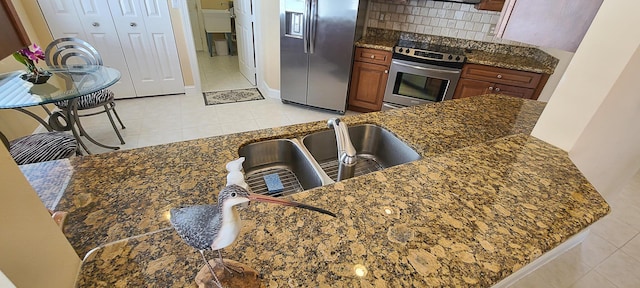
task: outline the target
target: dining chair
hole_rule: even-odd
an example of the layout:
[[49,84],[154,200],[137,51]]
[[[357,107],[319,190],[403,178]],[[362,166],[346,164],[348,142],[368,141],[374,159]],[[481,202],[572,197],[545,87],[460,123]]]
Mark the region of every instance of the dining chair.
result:
[[[96,49],[87,42],[81,39],[72,37],[63,37],[55,40],[49,44],[45,50],[45,63],[50,66],[69,65],[103,65],[102,59]],[[122,129],[126,129],[115,108],[115,101],[114,93],[108,89],[101,89],[101,90],[88,94],[79,97],[77,101],[77,110],[82,111],[97,108],[102,108],[102,110],[82,114],[78,113],[77,118],[96,115],[106,113],[110,121],[113,128],[119,139],[121,144],[126,144],[118,129],[112,117],[111,112],[115,115]],[[72,113],[69,100],[65,100],[54,103],[61,110]],[[87,135],[81,123],[77,123],[81,135]]]
[[80,156],[80,151],[78,148],[77,142],[74,136],[63,132],[51,132],[32,134],[9,141],[4,134],[0,131],[0,139],[7,149],[14,160],[19,165],[28,164],[61,159],[68,158],[75,154]]

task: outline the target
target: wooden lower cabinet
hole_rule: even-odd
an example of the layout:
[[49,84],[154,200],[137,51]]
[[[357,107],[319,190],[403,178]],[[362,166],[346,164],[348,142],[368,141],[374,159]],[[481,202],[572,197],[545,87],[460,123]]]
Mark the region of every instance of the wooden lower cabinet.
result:
[[356,48],[355,59],[353,66],[349,94],[348,109],[353,111],[366,112],[381,111],[388,75],[391,56],[391,52],[362,48]]
[[548,79],[549,75],[508,69],[475,64],[466,64],[463,68],[453,99],[463,98],[488,94],[502,94],[521,98],[537,100]]
[[470,97],[480,95],[487,94],[491,85],[490,82],[468,79],[461,78],[458,82],[457,87],[454,94],[453,99],[457,99]]
[[528,99],[532,99],[535,90],[533,89],[500,84],[477,80],[460,78],[453,99],[457,99],[487,94],[503,94],[515,97]]
[[354,63],[351,81],[351,86],[349,98],[349,110],[364,112],[378,111],[381,110],[384,95],[388,76],[388,68],[385,66],[358,61]]
[[495,84],[494,89],[489,92],[490,93],[494,93],[503,94],[520,98],[529,99],[533,99],[534,93],[534,89],[512,86],[499,84]]

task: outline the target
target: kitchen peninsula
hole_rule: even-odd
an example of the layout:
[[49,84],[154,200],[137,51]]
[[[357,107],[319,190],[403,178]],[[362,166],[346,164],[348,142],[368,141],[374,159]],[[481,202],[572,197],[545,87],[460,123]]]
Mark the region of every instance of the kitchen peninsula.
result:
[[[565,152],[529,135],[544,107],[544,103],[499,95],[487,95],[401,109],[343,117],[347,124],[372,123],[388,129],[418,152],[423,159],[292,195],[291,199],[326,209],[338,214],[337,219],[298,209],[254,204],[240,212],[245,223],[237,242],[222,251],[224,257],[248,264],[261,273],[264,286],[337,287],[477,286],[486,287],[496,283],[560,244],[608,213],[610,207],[573,164]],[[291,138],[327,129],[324,122],[308,123],[71,159],[74,173],[56,210],[69,211],[64,233],[81,258],[93,249],[85,259],[78,280],[79,287],[146,286],[195,286],[194,279],[202,263],[200,255],[181,240],[166,218],[167,211],[175,206],[216,203],[217,192],[225,185],[225,163],[238,157],[238,148],[245,144],[268,139]]]

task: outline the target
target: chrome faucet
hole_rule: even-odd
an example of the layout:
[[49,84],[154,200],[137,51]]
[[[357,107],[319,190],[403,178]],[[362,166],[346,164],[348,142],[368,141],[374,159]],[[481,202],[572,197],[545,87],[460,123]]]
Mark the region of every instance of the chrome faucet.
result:
[[338,174],[337,181],[350,178],[354,176],[356,161],[357,163],[356,151],[350,139],[347,125],[339,120],[338,118],[330,118],[327,123],[329,128],[334,128],[336,138],[338,158]]

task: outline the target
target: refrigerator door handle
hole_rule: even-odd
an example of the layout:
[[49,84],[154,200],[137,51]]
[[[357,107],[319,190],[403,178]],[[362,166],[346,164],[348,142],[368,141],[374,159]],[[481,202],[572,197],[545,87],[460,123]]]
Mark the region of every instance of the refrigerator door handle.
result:
[[306,54],[308,53],[309,41],[310,20],[311,6],[311,1],[313,0],[305,0],[305,9],[303,17],[304,18],[303,23],[303,37],[304,53]]
[[318,0],[311,0],[310,18],[309,25],[310,23],[309,48],[309,52],[310,54],[314,54],[315,45],[317,18]]

